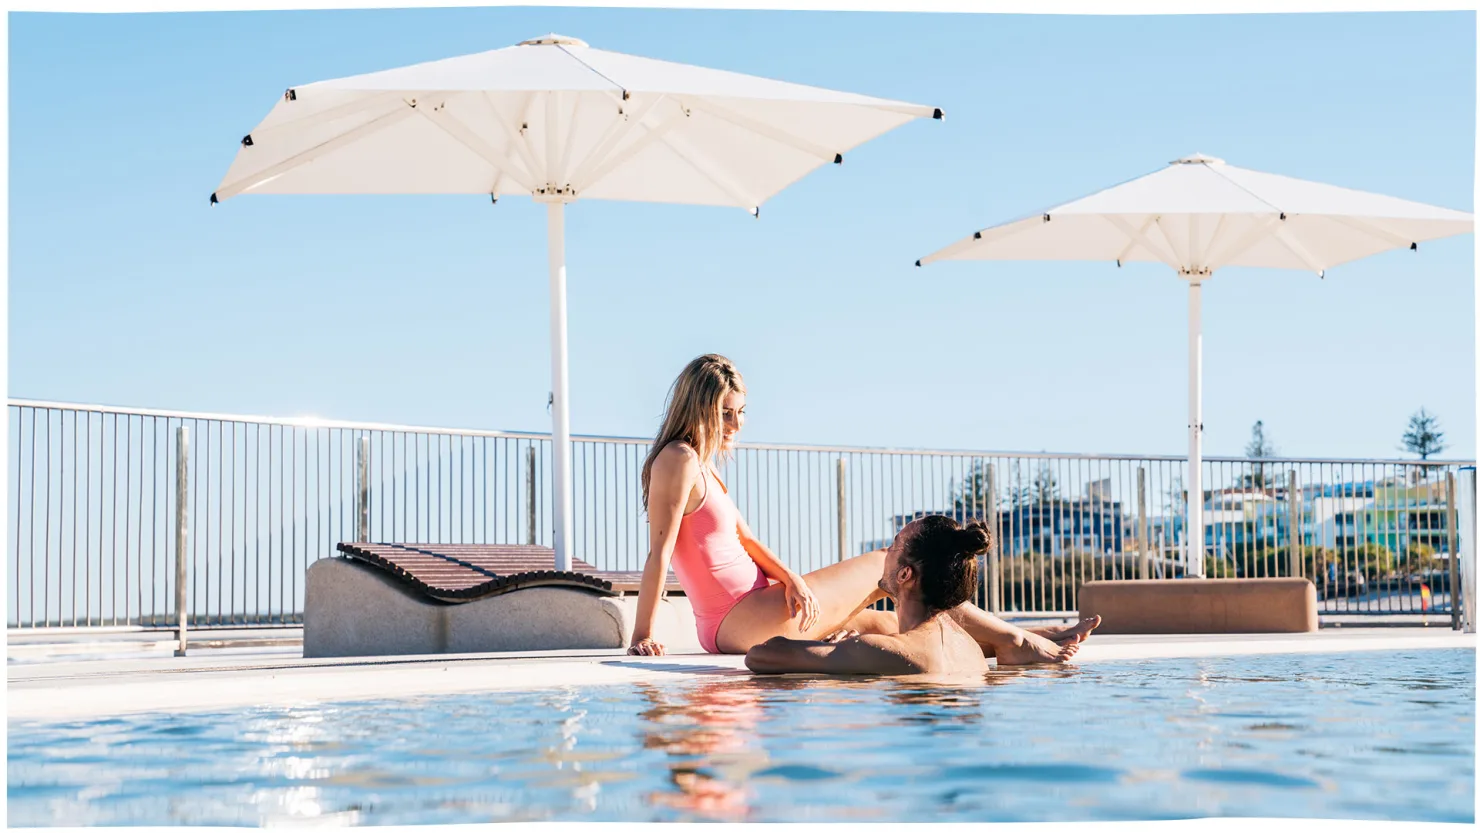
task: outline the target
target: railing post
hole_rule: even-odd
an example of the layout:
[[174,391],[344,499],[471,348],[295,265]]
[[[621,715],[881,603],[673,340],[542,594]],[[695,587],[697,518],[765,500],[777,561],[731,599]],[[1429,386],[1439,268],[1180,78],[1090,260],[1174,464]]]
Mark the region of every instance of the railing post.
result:
[[1457,501],[1460,571],[1460,604],[1465,632],[1474,634],[1476,626],[1476,535],[1477,531],[1476,514],[1476,469],[1472,465],[1460,469],[1458,478]]
[[368,437],[361,437],[357,447],[356,542],[370,542],[369,524],[369,466],[370,444]]
[[995,464],[988,462],[985,467],[987,520],[992,533],[992,545],[986,556],[988,596],[986,600],[988,612],[999,613],[1002,607],[1001,591],[1002,587],[1000,552],[1000,527],[997,509],[997,498],[995,476]]
[[526,462],[526,505],[527,527],[527,544],[533,546],[537,544],[536,493],[536,449],[532,446],[527,449]]
[[1463,625],[1461,598],[1458,574],[1459,560],[1457,508],[1458,502],[1458,491],[1456,487],[1456,479],[1453,471],[1447,471],[1446,476],[1446,521],[1448,544],[1448,579],[1452,629],[1459,630]]
[[837,498],[837,533],[838,537],[837,552],[837,561],[842,562],[848,558],[848,538],[846,508],[847,499],[846,480],[846,458],[840,457],[837,460],[836,482]]
[[1139,561],[1138,578],[1144,580],[1151,579],[1148,519],[1146,501],[1146,470],[1143,465],[1137,468],[1137,536],[1139,552]]
[[1288,545],[1291,577],[1303,577],[1303,563],[1301,552],[1303,542],[1302,525],[1302,503],[1297,470],[1291,469],[1288,474],[1287,517],[1289,541]]
[[176,612],[178,644],[174,655],[178,657],[186,656],[187,646],[188,608],[188,556],[187,547],[189,527],[188,497],[189,493],[189,432],[187,426],[177,427],[176,504],[175,551],[176,555]]

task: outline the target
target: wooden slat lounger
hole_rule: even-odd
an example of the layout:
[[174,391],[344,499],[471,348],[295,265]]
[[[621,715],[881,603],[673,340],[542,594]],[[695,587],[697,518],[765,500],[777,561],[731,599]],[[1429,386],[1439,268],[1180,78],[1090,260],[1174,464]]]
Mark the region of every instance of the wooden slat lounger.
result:
[[[563,586],[580,588],[611,595],[622,595],[639,591],[642,572],[601,571],[585,561],[573,559],[571,572],[553,570],[554,552],[549,547],[522,545],[340,542],[337,550],[355,561],[376,567],[426,596],[445,602],[457,603],[473,601],[529,587]],[[682,591],[670,572],[666,590],[671,593]]]

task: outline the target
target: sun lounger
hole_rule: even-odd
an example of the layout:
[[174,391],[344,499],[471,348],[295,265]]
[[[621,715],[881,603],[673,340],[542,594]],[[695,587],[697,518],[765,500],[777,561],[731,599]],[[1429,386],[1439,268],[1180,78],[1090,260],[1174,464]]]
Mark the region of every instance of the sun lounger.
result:
[[[339,543],[337,549],[349,558],[379,567],[430,598],[453,603],[471,601],[519,589],[540,586],[576,587],[620,596],[638,592],[642,572],[600,571],[581,559],[572,559],[572,570],[567,572],[553,571],[554,555],[550,548],[528,545]],[[670,593],[682,593],[675,577],[670,572],[666,589]]]
[[[340,557],[319,559],[307,571],[304,614],[304,657],[320,657],[624,648],[629,642],[635,620],[641,573],[602,571],[576,559],[567,573],[553,570],[554,555],[550,548],[513,545],[469,545],[352,542],[338,544]],[[697,652],[696,629],[689,604],[670,573],[667,598],[660,602],[654,636],[673,653]]]

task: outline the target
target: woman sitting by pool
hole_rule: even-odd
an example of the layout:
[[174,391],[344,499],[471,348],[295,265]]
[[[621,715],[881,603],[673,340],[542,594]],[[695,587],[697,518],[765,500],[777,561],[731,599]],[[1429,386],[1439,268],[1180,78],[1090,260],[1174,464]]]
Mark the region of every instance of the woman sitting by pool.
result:
[[[714,468],[715,457],[730,454],[744,420],[745,388],[740,374],[725,357],[709,353],[690,362],[673,384],[661,428],[642,468],[642,492],[650,527],[650,552],[644,569],[630,654],[661,656],[665,648],[651,637],[661,587],[670,565],[693,608],[700,645],[709,653],[743,654],[776,636],[815,641],[845,631],[867,634],[898,634],[900,622],[893,612],[866,609],[888,594],[880,585],[888,550],[876,550],[800,576],[788,568],[749,530]],[[965,601],[949,611],[950,617],[1000,665],[1062,662],[1067,659],[1065,648],[1084,639],[1099,621],[1086,619],[1069,628],[1023,630]]]

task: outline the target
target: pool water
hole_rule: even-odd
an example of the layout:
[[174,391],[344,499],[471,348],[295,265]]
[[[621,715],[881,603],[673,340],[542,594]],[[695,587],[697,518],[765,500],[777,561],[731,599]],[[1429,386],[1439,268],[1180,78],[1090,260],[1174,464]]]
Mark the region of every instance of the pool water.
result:
[[903,680],[722,676],[700,683],[589,687],[121,718],[67,723],[10,722],[7,820],[11,826],[92,825],[255,825],[312,821],[348,824],[436,824],[526,820],[1039,821],[1170,819],[1210,816],[1302,817],[1474,822],[1475,652],[1458,650],[1105,662],[1078,667],[993,672],[981,685],[933,685]]

